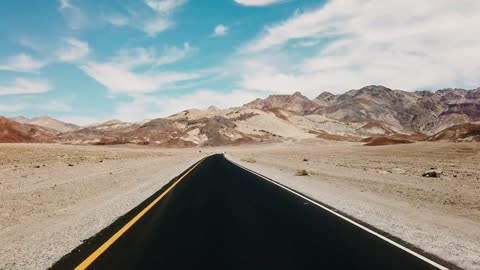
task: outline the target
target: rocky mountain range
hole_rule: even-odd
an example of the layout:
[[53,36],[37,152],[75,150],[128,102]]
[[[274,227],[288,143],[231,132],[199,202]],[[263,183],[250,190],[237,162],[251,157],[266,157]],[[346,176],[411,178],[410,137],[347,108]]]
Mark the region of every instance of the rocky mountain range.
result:
[[40,126],[48,129],[52,129],[58,132],[67,132],[79,129],[81,127],[80,126],[73,124],[60,121],[47,116],[32,118],[31,119],[21,116],[16,117],[11,119],[12,120],[23,124],[27,124]]
[[257,99],[240,107],[225,109],[219,109],[213,106],[205,110],[194,109],[186,110],[170,116],[137,123],[128,123],[116,120],[81,128],[77,126],[46,117],[30,119],[19,117],[11,119],[2,118],[0,125],[0,142],[56,142],[78,144],[123,144],[128,143],[172,147],[211,146],[273,141],[298,140],[320,140],[363,141],[371,145],[402,143],[425,140],[478,141],[480,136],[480,88],[472,90],[456,89],[444,89],[436,91],[423,91],[411,92],[390,89],[382,86],[369,86],[356,90],[352,90],[338,96],[325,91],[312,100],[297,92],[291,95],[272,95],[264,99]]

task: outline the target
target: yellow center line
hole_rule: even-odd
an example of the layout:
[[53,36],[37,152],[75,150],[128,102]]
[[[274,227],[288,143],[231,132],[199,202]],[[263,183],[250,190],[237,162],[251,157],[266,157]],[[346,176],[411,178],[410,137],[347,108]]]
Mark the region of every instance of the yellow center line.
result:
[[119,238],[132,226],[143,216],[169,192],[186,176],[202,162],[206,158],[204,158],[199,161],[188,171],[184,174],[167,189],[152,202],[125,225],[93,253],[80,264],[74,270],[81,270],[85,269],[92,263]]

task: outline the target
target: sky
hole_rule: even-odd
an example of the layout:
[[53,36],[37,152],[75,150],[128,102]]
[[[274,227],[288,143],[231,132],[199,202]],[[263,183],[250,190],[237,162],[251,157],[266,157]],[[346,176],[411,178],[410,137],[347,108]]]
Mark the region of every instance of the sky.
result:
[[324,91],[339,93],[369,85],[380,85],[403,90],[433,90],[450,87],[475,88],[480,87],[480,0],[361,0],[119,0],[4,0],[0,12],[0,115],[32,117],[46,115],[65,121],[83,125],[113,119],[132,121],[162,117],[190,108],[204,109],[212,105],[222,108],[242,105],[256,98],[263,98],[271,94],[291,94],[298,90],[312,99]]

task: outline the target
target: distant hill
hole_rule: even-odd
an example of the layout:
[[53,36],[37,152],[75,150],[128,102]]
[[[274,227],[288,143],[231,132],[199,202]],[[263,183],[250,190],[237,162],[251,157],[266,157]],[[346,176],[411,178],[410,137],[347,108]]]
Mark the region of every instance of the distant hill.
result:
[[81,127],[79,126],[74,124],[62,122],[62,121],[46,116],[34,118],[30,119],[22,116],[17,117],[11,118],[12,120],[20,123],[27,124],[35,125],[55,130],[58,132],[67,132],[79,129]]
[[9,119],[4,117],[0,117],[0,143],[40,143],[55,142],[56,136],[56,132],[52,130],[46,129],[42,127],[28,124],[23,124]]
[[456,125],[448,128],[426,139],[432,141],[469,141],[480,142],[480,124],[462,124]]
[[122,144],[126,143],[172,147],[207,146],[230,145],[247,143],[301,140],[312,140],[361,141],[377,145],[412,142],[422,140],[478,141],[477,124],[480,120],[480,88],[472,90],[456,89],[444,89],[436,91],[424,91],[410,92],[399,90],[393,90],[383,86],[372,85],[337,95],[325,91],[312,100],[297,92],[291,95],[271,95],[264,99],[257,99],[240,107],[222,109],[212,106],[205,110],[191,109],[180,112],[165,118],[160,118],[131,123],[113,120],[83,128],[47,117],[29,119],[22,117],[15,118],[16,122],[24,123],[25,127],[48,130],[55,133],[54,140],[65,143],[84,144]]

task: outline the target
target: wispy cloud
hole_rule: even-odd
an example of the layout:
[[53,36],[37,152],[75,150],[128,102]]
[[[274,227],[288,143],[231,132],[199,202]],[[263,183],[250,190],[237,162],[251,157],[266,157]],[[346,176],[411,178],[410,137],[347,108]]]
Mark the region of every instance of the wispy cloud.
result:
[[163,65],[175,62],[188,56],[192,50],[189,43],[185,43],[183,48],[171,47],[165,47],[161,54],[158,54],[156,49],[152,48],[139,48],[127,49],[120,51],[118,55],[108,62],[90,62],[80,67],[88,75],[107,88],[113,93],[123,93],[127,94],[144,93],[159,91],[175,83],[200,78],[200,74],[193,72],[174,72],[176,71],[162,72],[154,71],[154,68],[159,65]]
[[284,0],[233,0],[237,3],[246,6],[266,6],[282,2],[286,1]]
[[176,82],[191,80],[199,77],[199,75],[194,73],[170,72],[135,72],[116,65],[111,63],[98,63],[92,62],[80,67],[84,72],[91,77],[114,93],[123,93],[128,94],[153,92],[158,91]]
[[43,61],[37,60],[27,54],[23,53],[10,57],[5,64],[0,64],[0,70],[4,70],[20,72],[36,72],[40,69],[44,67],[47,63]]
[[166,30],[173,26],[172,22],[168,19],[163,17],[159,17],[146,21],[144,27],[144,31],[151,37],[155,37],[157,34]]
[[[314,95],[323,90],[329,90],[339,92],[369,84],[379,84],[406,89],[414,89],[457,85],[460,81],[463,87],[475,87],[479,85],[480,55],[476,52],[480,46],[480,27],[480,2],[468,0],[454,2],[447,0],[428,0],[420,2],[412,0],[394,2],[379,0],[358,1],[354,0],[330,1],[310,11],[297,13],[282,22],[266,27],[258,37],[248,43],[234,59],[240,68],[239,72],[241,79],[238,87],[276,92],[291,91],[298,89]],[[292,49],[292,46],[304,46],[308,46],[308,50]],[[249,64],[253,64],[258,68],[252,69]],[[278,61],[283,58],[287,61]]]
[[225,25],[221,24],[220,24],[215,27],[212,35],[215,36],[222,36],[226,35],[229,29]]
[[59,1],[60,7],[59,5],[59,10],[62,10],[74,7],[71,5],[69,0],[61,0]]
[[189,42],[185,42],[182,47],[170,46],[166,46],[160,51],[153,47],[149,48],[143,48],[143,47],[127,49],[120,50],[117,56],[113,58],[111,62],[118,66],[122,67],[126,69],[131,69],[135,68],[139,66],[150,65],[153,67],[174,63],[183,59],[189,56],[198,49],[191,46]]
[[170,47],[169,46],[165,47],[163,51],[161,56],[155,61],[155,65],[164,65],[176,62],[185,58],[191,55],[193,53],[192,52],[196,51],[196,48],[190,46],[189,42],[185,42],[183,46],[184,47],[179,48],[174,46]]
[[10,113],[19,112],[25,110],[27,107],[27,105],[22,103],[20,104],[0,104],[0,112],[3,113]]
[[38,107],[43,110],[47,111],[62,112],[68,112],[72,111],[72,107],[71,103],[65,101],[55,100],[51,100],[44,104],[38,106]]
[[149,7],[155,11],[160,14],[169,14],[171,13],[186,2],[186,0],[145,0],[145,4]]
[[57,53],[57,55],[60,61],[67,62],[74,62],[78,60],[82,59],[89,55],[90,51],[90,48],[87,42],[84,42],[74,38],[68,38],[64,39],[64,45]]
[[186,3],[186,0],[145,0],[145,4],[152,10],[157,14],[154,17],[145,21],[143,29],[149,36],[154,37],[159,33],[171,28],[175,25],[171,17],[174,11],[178,9],[181,6]]
[[73,4],[71,0],[60,0],[58,10],[63,16],[67,22],[70,28],[77,30],[81,28],[86,25],[88,21],[87,17],[82,10]]
[[103,18],[109,23],[114,26],[119,27],[125,26],[129,24],[130,23],[130,19],[126,16],[125,16],[118,14],[111,14],[109,15],[104,15]]
[[35,94],[44,93],[49,91],[51,87],[47,81],[41,80],[32,80],[21,78],[17,78],[9,85],[0,85],[0,95],[6,95],[29,94]]

